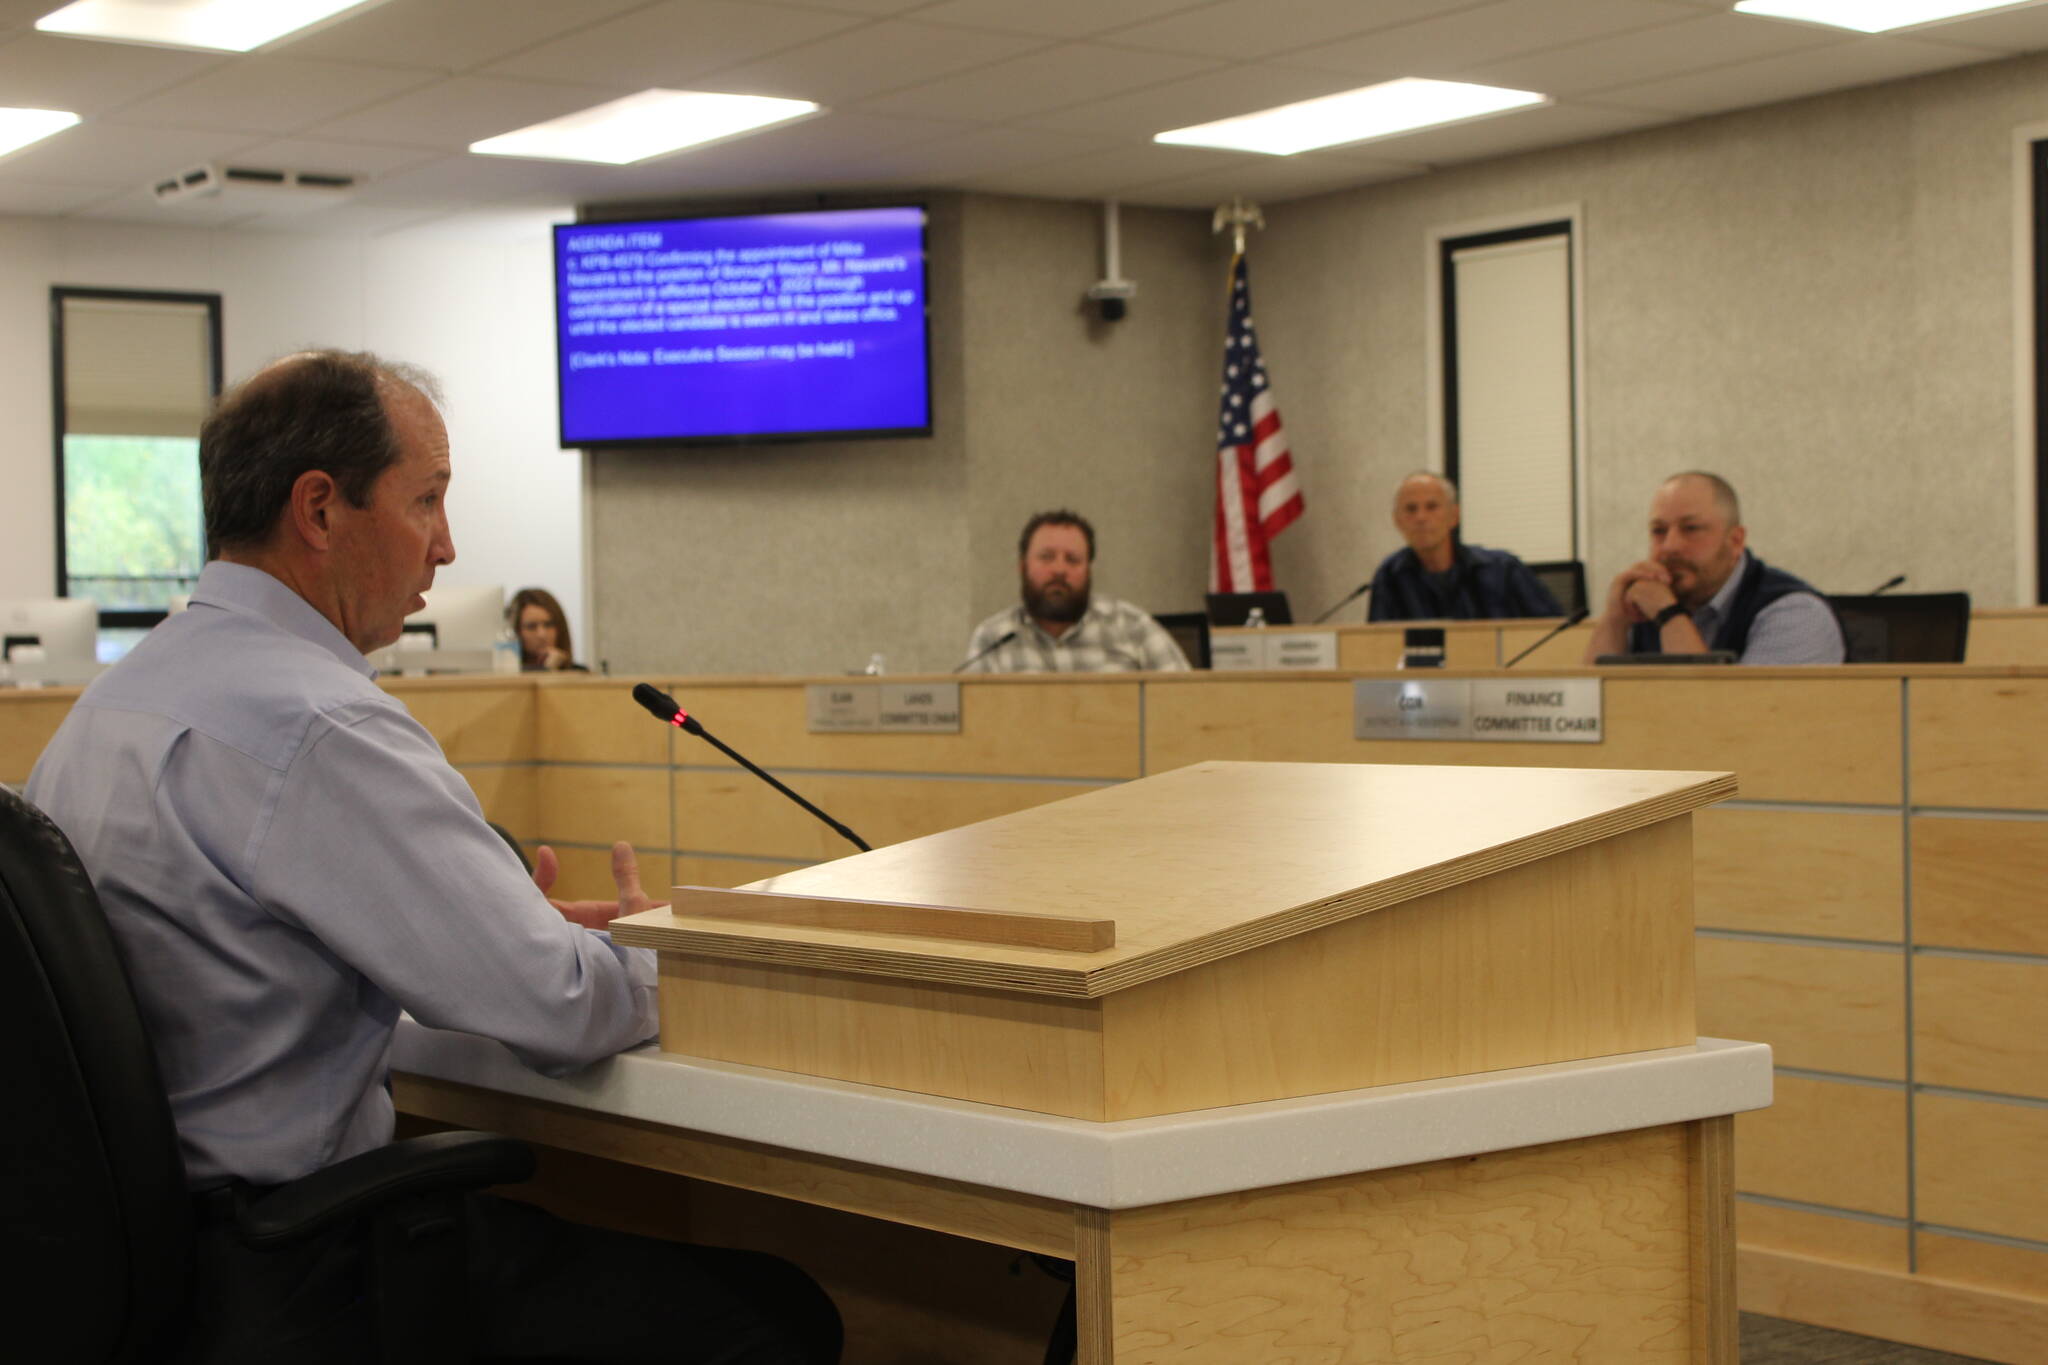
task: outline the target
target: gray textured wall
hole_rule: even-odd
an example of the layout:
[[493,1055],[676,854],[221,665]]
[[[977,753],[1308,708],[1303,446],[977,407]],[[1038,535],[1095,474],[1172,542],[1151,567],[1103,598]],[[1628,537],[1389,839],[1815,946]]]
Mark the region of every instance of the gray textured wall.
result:
[[[1350,590],[1397,541],[1386,515],[1393,480],[1427,459],[1425,242],[1431,229],[1574,202],[1583,216],[1590,578],[1597,585],[1638,555],[1649,488],[1677,467],[1712,467],[1738,484],[1759,552],[1833,590],[1861,590],[1900,570],[1920,589],[1968,588],[1982,605],[2011,605],[2021,553],[2014,536],[2013,130],[2048,118],[2048,57],[2032,57],[1720,117],[1274,206],[1252,252],[1255,309],[1310,510],[1275,546],[1279,582],[1308,613]],[[593,472],[594,595],[603,653],[617,669],[728,672],[840,671],[883,651],[894,671],[950,668],[974,620],[1014,599],[1014,533],[1035,507],[1071,502],[1101,529],[1101,588],[1162,611],[1197,606],[1207,566],[1209,448],[1227,254],[1198,213],[1124,209],[1125,272],[1142,286],[1125,323],[1096,323],[1079,300],[1100,271],[1098,206],[980,196],[933,199],[933,312],[939,430],[927,441],[596,456]]]

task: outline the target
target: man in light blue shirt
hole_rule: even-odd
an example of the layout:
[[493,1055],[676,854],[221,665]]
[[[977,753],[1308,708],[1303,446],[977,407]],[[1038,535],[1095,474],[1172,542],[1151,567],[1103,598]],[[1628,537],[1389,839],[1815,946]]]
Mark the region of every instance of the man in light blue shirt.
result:
[[[366,654],[393,642],[454,550],[443,503],[453,467],[426,376],[364,356],[322,352],[288,357],[229,394],[201,434],[201,474],[211,561],[189,603],[87,689],[35,767],[26,794],[63,828],[93,879],[155,1041],[192,1188],[279,1185],[391,1140],[394,1120],[386,1070],[400,1010],[428,1025],[494,1037],[542,1071],[570,1071],[650,1038],[656,1026],[651,959],[583,926],[648,907],[628,846],[613,850],[619,902],[550,903],[487,824],[474,794],[403,704],[377,687]],[[582,1352],[605,1334],[577,1315],[600,1281],[615,1305],[621,1279],[649,1281],[629,1316],[648,1316],[662,1302],[688,1311],[631,1325],[688,1360],[715,1341],[737,1361],[792,1362],[836,1359],[836,1321],[807,1342],[775,1317],[818,1315],[819,1294],[797,1271],[768,1260],[701,1265],[712,1253],[561,1224],[521,1205],[481,1200],[481,1277],[517,1287],[512,1306],[479,1289],[479,1354],[601,1360],[663,1359],[637,1348]],[[281,1336],[238,1347],[250,1358],[351,1359],[362,1311],[330,1262],[281,1277]],[[279,1258],[238,1251],[241,1272],[277,1280]]]

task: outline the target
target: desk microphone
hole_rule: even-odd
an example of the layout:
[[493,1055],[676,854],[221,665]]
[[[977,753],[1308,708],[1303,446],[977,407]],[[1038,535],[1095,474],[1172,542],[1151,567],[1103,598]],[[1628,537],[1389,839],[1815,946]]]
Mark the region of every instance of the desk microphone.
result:
[[871,851],[870,846],[852,831],[711,734],[671,696],[645,683],[635,684],[632,693],[634,700],[659,719],[706,741],[823,822],[864,852]]
[[1371,591],[1372,583],[1368,581],[1360,586],[1334,605],[1315,618],[1310,624],[1319,624],[1326,620],[1347,605]]
[[1871,591],[1869,595],[1874,596],[1884,593],[1893,588],[1904,584],[1908,577],[1904,574],[1897,574]]
[[959,672],[1017,638],[1018,631],[1013,628],[963,661],[951,671],[955,673]]
[[1504,664],[1503,668],[1510,668],[1541,646],[1563,632],[1586,620],[1590,614],[1587,608],[1582,607],[1569,615],[1556,627],[1552,629]]

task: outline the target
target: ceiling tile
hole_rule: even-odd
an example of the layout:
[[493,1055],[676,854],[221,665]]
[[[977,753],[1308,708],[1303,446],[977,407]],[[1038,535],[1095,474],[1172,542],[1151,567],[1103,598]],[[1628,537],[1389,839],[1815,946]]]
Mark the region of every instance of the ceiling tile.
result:
[[1043,197],[1089,199],[1112,197],[1122,188],[1251,164],[1262,158],[1243,153],[1146,143],[1105,149],[1026,168],[971,175],[962,182],[965,188],[995,193],[1011,193]]
[[1094,44],[1067,44],[866,100],[857,107],[874,112],[970,120],[997,121],[1081,103],[1218,68],[1211,59],[1117,49]]
[[706,72],[799,45],[864,23],[857,15],[726,0],[667,0],[537,46],[488,67],[491,74],[621,85],[634,89],[679,86]]
[[436,79],[421,71],[256,56],[236,59],[162,93],[120,108],[121,120],[206,129],[241,129],[253,133],[290,133]]
[[443,80],[303,131],[306,135],[325,140],[358,141],[463,151],[472,142],[595,105],[631,92],[621,87],[586,87],[468,76]]
[[385,208],[343,203],[321,211],[295,214],[259,215],[238,226],[238,230],[300,236],[372,237],[384,235],[448,219],[452,215],[438,209]]
[[828,104],[843,103],[999,62],[1047,45],[1042,39],[977,31],[961,28],[892,21],[858,28],[778,54],[771,58],[720,69],[699,82],[699,88],[817,100]]
[[1280,66],[1247,64],[1223,69],[1021,120],[1032,125],[1063,131],[1149,139],[1158,132],[1220,119],[1333,93],[1353,87],[1356,79],[1347,75]]
[[1697,11],[1655,0],[1496,0],[1490,3],[1358,37],[1320,45],[1293,58],[1306,65],[1380,75],[1445,76],[1475,64],[1698,17]]
[[1364,154],[1438,165],[1466,162],[1593,139],[1670,122],[1674,116],[1660,109],[1636,109],[1561,104],[1517,111],[1464,123],[1330,150],[1333,155]]
[[1269,209],[1276,203],[1419,174],[1419,169],[1392,161],[1379,165],[1293,164],[1296,158],[1263,158],[1262,163],[1130,188],[1121,197],[1132,203],[1207,209],[1240,195]]
[[64,181],[107,185],[111,187],[143,186],[163,177],[220,158],[249,144],[251,139],[240,134],[117,125],[102,121],[87,121],[0,160],[0,176],[31,181]]
[[259,212],[245,201],[219,197],[202,197],[179,200],[173,208],[160,204],[146,188],[133,188],[71,211],[66,218],[129,222],[169,228],[212,228],[232,226],[253,218]]
[[1208,0],[1037,0],[1027,5],[1011,0],[942,0],[918,11],[918,20],[1053,37],[1082,37],[1180,11],[1201,8]]
[[366,180],[434,159],[439,154],[429,149],[387,146],[379,144],[301,139],[279,139],[238,150],[234,158],[239,164],[302,171],[350,174]]
[[56,184],[28,181],[18,181],[0,178],[0,214],[9,214],[37,216],[58,215],[108,197],[107,187]]
[[605,195],[614,168],[583,164],[462,155],[439,159],[376,179],[356,192],[349,202],[365,207],[433,208],[456,209],[474,206],[541,202],[572,203]]
[[894,149],[881,149],[854,159],[856,169],[893,178],[906,176],[925,183],[942,184],[973,173],[1043,164],[1104,148],[1099,139],[1042,130],[1019,128],[982,128]]
[[0,44],[0,103],[15,107],[65,109],[89,117],[190,78],[223,63],[224,58],[214,55],[81,40],[28,33]]
[[1242,60],[1301,50],[1335,39],[1360,34],[1473,6],[1481,0],[1224,0],[1159,20],[1114,31],[1115,42],[1149,49]]
[[1866,36],[1846,45],[1796,53],[1603,91],[1602,100],[1664,109],[1683,114],[1702,114],[1772,103],[1827,91],[1907,77],[1998,58],[1998,53]]
[[2048,3],[2037,3],[2022,7],[1906,30],[1896,36],[1905,38],[1995,48],[2012,52],[2048,50]]
[[1806,49],[1846,44],[1853,37],[1845,31],[1769,22],[1731,13],[1705,16],[1535,54],[1473,66],[1462,73],[1467,79],[1537,91],[1563,98],[1588,94],[1627,84]]
[[390,0],[280,47],[293,57],[356,61],[391,66],[411,66],[452,72],[463,71],[604,20],[644,2],[638,0],[414,0]]

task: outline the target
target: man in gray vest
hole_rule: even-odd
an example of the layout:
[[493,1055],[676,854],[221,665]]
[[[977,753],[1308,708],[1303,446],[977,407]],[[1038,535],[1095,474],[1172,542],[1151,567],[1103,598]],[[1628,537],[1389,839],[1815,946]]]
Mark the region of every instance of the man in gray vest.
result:
[[1732,651],[1744,665],[1840,664],[1846,655],[1842,633],[1832,610],[1817,589],[1795,576],[1769,566],[1746,549],[1746,534],[1735,489],[1719,476],[1693,470],[1669,477],[1657,490],[1650,509],[1650,556],[1615,576],[1584,658],[1591,665],[1600,655]]

